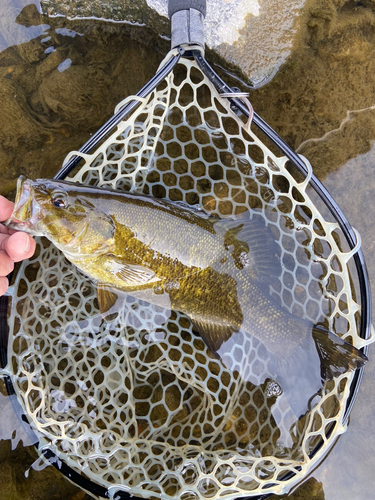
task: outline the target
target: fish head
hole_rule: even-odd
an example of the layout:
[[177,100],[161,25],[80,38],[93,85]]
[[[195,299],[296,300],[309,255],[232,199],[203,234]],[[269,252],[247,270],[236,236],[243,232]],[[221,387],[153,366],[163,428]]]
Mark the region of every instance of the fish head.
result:
[[60,249],[65,253],[77,256],[98,254],[113,241],[113,223],[110,217],[96,209],[95,202],[98,194],[81,188],[79,184],[62,181],[42,179],[33,181],[21,176],[18,180],[15,204],[12,216],[4,223],[8,228],[24,231],[35,236],[45,236]]

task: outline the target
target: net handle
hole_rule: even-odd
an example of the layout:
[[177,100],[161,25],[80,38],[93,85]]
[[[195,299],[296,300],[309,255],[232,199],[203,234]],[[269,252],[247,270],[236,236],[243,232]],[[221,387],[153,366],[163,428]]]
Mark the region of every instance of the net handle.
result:
[[168,0],[168,14],[171,21],[171,48],[182,47],[197,45],[201,47],[204,51],[205,43],[205,37],[203,23],[206,13],[206,0]]
[[198,11],[205,17],[206,15],[206,0],[168,0],[168,15],[171,20],[174,13],[184,10],[194,9]]

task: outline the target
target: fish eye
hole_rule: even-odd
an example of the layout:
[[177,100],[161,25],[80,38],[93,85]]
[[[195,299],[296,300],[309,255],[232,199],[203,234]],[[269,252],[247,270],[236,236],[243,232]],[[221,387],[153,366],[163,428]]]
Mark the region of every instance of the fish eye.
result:
[[65,208],[67,205],[67,198],[65,194],[63,193],[54,193],[51,200],[54,206],[60,208]]

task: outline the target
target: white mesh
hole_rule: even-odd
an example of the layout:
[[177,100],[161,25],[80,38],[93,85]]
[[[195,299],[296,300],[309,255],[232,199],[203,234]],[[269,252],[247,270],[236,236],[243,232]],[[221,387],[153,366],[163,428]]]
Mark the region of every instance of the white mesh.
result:
[[[343,417],[352,374],[346,374],[325,384],[322,397],[313,401],[311,411],[297,423],[276,382],[264,381],[268,359],[263,347],[254,339],[248,339],[244,348],[253,353],[252,370],[260,385],[255,386],[225,368],[209,351],[201,339],[193,333],[189,319],[176,311],[168,319],[162,309],[128,297],[126,308],[109,323],[104,321],[99,313],[94,286],[46,240],[38,240],[35,258],[22,264],[15,283],[17,294],[13,297],[10,319],[9,367],[18,398],[40,440],[40,448],[48,447],[62,460],[89,479],[108,488],[111,494],[121,489],[141,497],[195,499],[230,498],[288,491],[318,463],[344,428]],[[128,120],[121,122],[116,131],[91,155],[81,155],[83,160],[71,179],[77,182],[147,193],[200,206],[224,218],[254,209],[271,230],[280,247],[283,273],[270,292],[287,309],[299,316],[325,325],[359,347],[372,340],[365,341],[358,336],[357,321],[360,311],[352,289],[348,266],[352,253],[343,253],[338,246],[338,225],[326,222],[306,193],[307,180],[298,183],[286,168],[287,158],[278,158],[237,118],[192,61],[183,59],[177,68]],[[308,456],[321,439],[323,444],[312,460]],[[292,471],[289,480],[281,480]]]

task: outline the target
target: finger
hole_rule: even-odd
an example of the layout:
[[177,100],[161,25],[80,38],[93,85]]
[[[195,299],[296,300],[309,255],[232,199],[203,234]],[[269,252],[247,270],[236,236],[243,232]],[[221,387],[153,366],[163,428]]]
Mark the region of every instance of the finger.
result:
[[10,235],[4,234],[0,234],[0,251],[2,250],[6,252],[9,257],[15,262],[17,262],[24,259],[29,258],[34,254],[36,246],[35,242],[31,236],[23,232],[16,231],[14,234]]
[[17,262],[30,257],[34,254],[35,250],[35,242],[31,236],[24,232],[17,232],[2,241],[2,243],[0,239],[0,248],[2,248],[14,262]]
[[4,252],[6,251],[0,251],[0,277],[4,277],[8,275],[9,273],[13,271],[14,267],[14,263],[12,259]]
[[1,223],[0,225],[0,234],[8,234],[6,235],[10,234],[9,229],[3,225]]
[[0,296],[4,295],[8,287],[8,279],[4,277],[0,277]]
[[17,231],[17,230],[9,228],[0,223],[0,234],[4,234],[11,235],[16,233]]
[[2,196],[0,196],[0,221],[4,221],[8,219],[11,215],[13,211],[14,205],[14,203],[13,203]]

